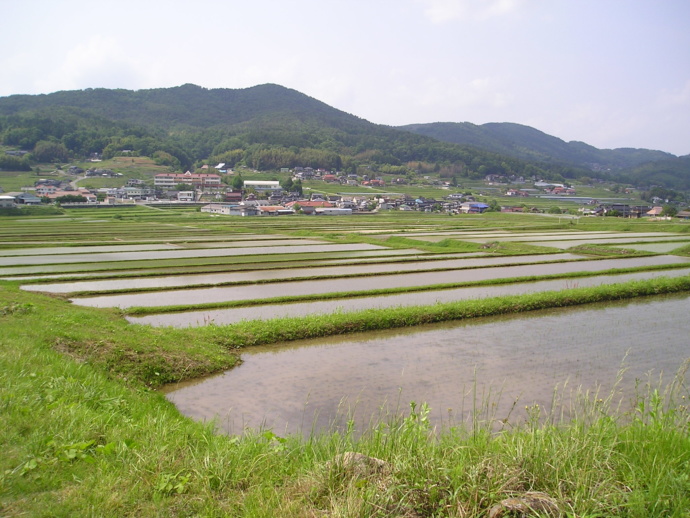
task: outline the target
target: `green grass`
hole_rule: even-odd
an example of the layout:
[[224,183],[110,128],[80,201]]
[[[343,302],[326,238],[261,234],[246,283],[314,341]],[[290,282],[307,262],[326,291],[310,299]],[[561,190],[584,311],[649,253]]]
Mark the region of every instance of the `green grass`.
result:
[[[552,408],[526,407],[527,420],[508,421],[498,432],[491,402],[471,396],[465,407],[478,410],[454,428],[440,433],[431,429],[425,404],[411,405],[408,411],[387,415],[367,429],[326,432],[306,437],[281,437],[271,430],[248,430],[242,437],[218,434],[213,423],[203,424],[184,417],[154,389],[164,384],[222,371],[238,364],[241,348],[260,343],[395,327],[669,293],[690,291],[690,278],[686,277],[430,306],[185,329],[129,325],[118,310],[81,307],[57,298],[20,290],[17,283],[0,283],[0,516],[265,517],[485,517],[503,500],[540,492],[552,499],[563,517],[686,517],[690,508],[690,421],[685,371],[669,386],[641,383],[631,405],[620,405],[612,395],[580,392],[568,405],[555,394]],[[634,231],[687,231],[687,224],[599,220],[567,227],[555,218],[501,214],[455,217],[415,214],[382,214],[335,221],[321,218],[211,219],[201,214],[140,210],[115,218],[95,211],[69,211],[67,217],[38,218],[36,224],[21,218],[0,218],[0,238],[3,242],[50,241],[57,235],[71,243],[158,242],[190,235],[208,235],[295,232],[338,240],[368,229],[384,234],[399,230],[582,229]],[[380,469],[366,471],[343,461],[343,453],[355,451],[384,461]],[[457,251],[469,245],[456,240],[428,245]]]
[[43,177],[32,171],[0,171],[0,187],[6,192],[20,192],[23,187],[33,187],[35,181]]
[[[688,429],[687,390],[682,372],[671,386],[640,385],[633,407],[619,408],[614,397],[580,393],[567,408],[569,418],[562,418],[558,401],[553,408],[527,407],[528,419],[496,433],[490,410],[477,412],[474,417],[441,434],[431,429],[425,405],[413,405],[401,416],[387,416],[367,430],[328,431],[311,437],[281,437],[269,430],[248,431],[243,437],[216,435],[213,424],[204,425],[181,416],[161,395],[146,388],[153,373],[142,376],[137,363],[155,365],[153,355],[169,361],[172,349],[191,360],[202,349],[230,364],[234,339],[225,334],[226,344],[213,344],[213,334],[183,333],[126,326],[114,312],[75,307],[43,296],[21,292],[10,284],[2,284],[0,370],[0,445],[0,513],[4,516],[250,516],[254,517],[355,516],[404,516],[481,517],[508,497],[522,498],[537,491],[548,496],[564,515],[640,517],[685,516],[690,505],[690,438]],[[354,451],[384,461],[378,469],[365,469],[344,461],[343,453]],[[473,401],[478,409],[491,409],[490,401]],[[133,371],[113,371],[113,366],[127,364]],[[115,364],[98,360],[99,355],[115,359]],[[139,335],[127,334],[128,327]]]

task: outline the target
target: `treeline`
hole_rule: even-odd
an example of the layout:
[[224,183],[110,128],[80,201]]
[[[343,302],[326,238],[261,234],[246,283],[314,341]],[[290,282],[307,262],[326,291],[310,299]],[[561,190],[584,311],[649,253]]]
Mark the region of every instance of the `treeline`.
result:
[[192,166],[193,160],[183,148],[177,145],[164,133],[145,128],[108,120],[72,108],[50,108],[40,113],[33,112],[7,116],[0,116],[0,143],[6,146],[30,152],[21,158],[4,154],[0,158],[0,168],[14,170],[30,170],[32,162],[56,162],[63,163],[75,159],[84,159],[96,153],[106,158],[111,158],[127,150],[130,155],[150,156],[163,164],[178,169]]

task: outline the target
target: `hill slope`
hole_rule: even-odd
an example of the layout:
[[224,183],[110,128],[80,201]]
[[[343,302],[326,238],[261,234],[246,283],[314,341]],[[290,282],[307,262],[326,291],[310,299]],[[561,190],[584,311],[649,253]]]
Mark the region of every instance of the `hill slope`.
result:
[[[132,91],[120,89],[92,89],[60,92],[44,95],[16,95],[0,98],[0,142],[7,146],[32,151],[34,160],[62,162],[100,152],[105,158],[127,152],[153,157],[158,163],[178,169],[192,167],[194,163],[217,161],[233,166],[240,163],[262,170],[306,166],[353,171],[363,165],[376,174],[388,173],[403,177],[412,170],[422,174],[437,172],[444,178],[482,178],[487,174],[504,174],[558,180],[590,175],[592,163],[600,164],[602,170],[618,170],[654,160],[675,161],[674,155],[656,151],[627,149],[601,150],[580,142],[566,142],[529,127],[516,124],[437,123],[396,128],[372,123],[329,106],[297,91],[273,84],[266,84],[244,89],[209,89],[187,84],[179,87]],[[690,186],[690,174],[683,163],[672,168],[671,184]],[[12,168],[16,157],[5,157],[0,167]],[[644,171],[629,176],[644,182]],[[614,178],[610,173],[602,172],[596,176]],[[26,159],[20,167],[30,167]],[[668,174],[654,176],[663,180]]]
[[546,162],[556,162],[570,164],[575,166],[599,169],[623,169],[658,160],[668,160],[676,157],[672,154],[653,150],[624,148],[609,150],[602,150],[581,142],[566,142],[531,127],[513,123],[491,123],[480,125],[468,123],[439,122],[428,124],[416,124],[399,127],[403,130],[457,144],[474,146],[491,152],[502,153],[518,158]]

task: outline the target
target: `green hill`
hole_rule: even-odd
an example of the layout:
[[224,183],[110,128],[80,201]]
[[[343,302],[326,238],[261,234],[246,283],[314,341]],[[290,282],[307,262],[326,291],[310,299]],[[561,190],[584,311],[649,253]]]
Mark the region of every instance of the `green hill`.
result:
[[429,124],[416,124],[399,127],[401,129],[452,143],[475,146],[488,151],[505,154],[516,158],[546,162],[558,162],[580,167],[595,168],[603,170],[629,168],[648,162],[676,158],[671,154],[656,150],[624,148],[614,149],[599,149],[585,143],[575,141],[567,142],[528,126],[511,123],[491,123],[480,125],[468,123],[437,122]]
[[[244,89],[208,89],[189,84],[178,87],[133,91],[120,89],[93,89],[59,92],[43,95],[16,95],[0,98],[0,142],[7,148],[32,152],[24,159],[7,156],[0,157],[0,168],[26,170],[32,162],[68,161],[99,153],[108,158],[123,154],[153,157],[156,162],[179,170],[210,162],[225,162],[230,168],[240,164],[260,170],[273,170],[285,167],[307,166],[352,172],[362,169],[377,175],[386,174],[401,176],[434,174],[446,179],[480,179],[488,174],[511,175],[552,180],[565,180],[585,176],[596,176],[607,179],[631,178],[646,184],[644,172],[621,176],[617,171],[652,161],[673,161],[675,156],[657,151],[624,149],[599,150],[583,143],[563,141],[532,128],[515,124],[498,124],[440,123],[399,128],[375,124],[339,110],[299,92],[275,84],[266,84]],[[690,185],[690,174],[682,163],[674,168],[669,186]],[[592,164],[598,164],[597,172],[592,173]],[[662,180],[669,175],[656,174]]]

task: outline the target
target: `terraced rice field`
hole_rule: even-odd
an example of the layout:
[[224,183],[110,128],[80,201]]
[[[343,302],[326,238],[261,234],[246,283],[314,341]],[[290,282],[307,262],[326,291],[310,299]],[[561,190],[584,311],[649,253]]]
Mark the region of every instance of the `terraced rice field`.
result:
[[[159,326],[188,326],[232,324],[240,321],[391,308],[610,284],[635,279],[690,275],[690,258],[678,252],[690,244],[690,233],[592,231],[555,226],[553,218],[524,218],[508,228],[491,225],[491,220],[410,216],[346,218],[211,218],[195,214],[145,213],[133,210],[130,214],[101,212],[83,217],[76,213],[64,218],[0,222],[0,279],[19,282],[23,289],[50,293],[87,306],[121,308],[131,323]],[[228,429],[263,423],[273,411],[276,425],[294,427],[298,414],[311,423],[300,387],[318,391],[323,419],[332,423],[343,395],[356,407],[358,398],[379,406],[401,384],[400,371],[420,370],[417,377],[405,381],[405,398],[431,401],[438,408],[458,405],[431,379],[457,378],[445,388],[462,397],[471,381],[467,371],[443,370],[449,365],[481,367],[475,375],[495,374],[481,379],[486,385],[509,378],[517,368],[521,375],[514,379],[532,401],[542,401],[544,386],[549,390],[585,356],[597,359],[603,354],[597,330],[582,333],[588,322],[612,329],[653,315],[648,307],[638,306],[638,316],[607,312],[581,317],[580,331],[560,332],[572,325],[575,313],[563,312],[556,321],[515,317],[493,330],[451,325],[439,335],[419,330],[389,332],[388,342],[379,344],[377,337],[364,337],[361,342],[332,347],[323,339],[305,356],[289,349],[278,365],[296,365],[275,375],[275,383],[298,391],[280,390],[266,379],[270,363],[257,363],[261,375],[243,366],[225,376],[234,384],[251,385],[256,395],[244,390],[242,398],[250,407],[236,409]],[[194,394],[183,403],[184,396],[170,396],[176,403],[203,418],[228,412]],[[536,371],[520,361],[556,354],[559,348],[581,347],[580,357],[562,357],[555,365],[542,363]],[[672,323],[687,313],[687,296],[651,310],[664,311]],[[638,365],[671,368],[677,358],[643,358]],[[560,338],[548,347],[525,350],[522,342],[541,343],[556,336]],[[588,363],[575,369],[583,383],[593,383]],[[618,365],[624,353],[612,348],[605,365]],[[361,382],[348,387],[333,381],[341,375]],[[677,326],[669,331],[673,337],[687,337],[687,330]],[[503,345],[488,356],[490,336]],[[367,355],[372,339],[383,356]],[[450,343],[463,344],[455,353],[444,347]],[[270,409],[294,408],[288,416]],[[377,378],[386,390],[371,387]],[[589,253],[604,246],[605,255]],[[265,391],[286,397],[273,400]],[[318,356],[325,346],[328,359]],[[255,361],[247,355],[247,367]],[[541,338],[530,333],[538,328]],[[545,369],[554,375],[543,378]]]
[[[633,278],[649,278],[661,274],[653,268],[663,267],[670,275],[686,275],[690,266],[688,258],[668,254],[690,242],[686,235],[656,232],[620,233],[565,230],[533,232],[480,229],[406,232],[404,237],[431,244],[447,239],[480,244],[522,242],[544,247],[548,254],[504,255],[489,249],[483,252],[431,253],[421,248],[390,248],[385,239],[394,234],[371,235],[370,242],[344,243],[309,237],[200,229],[198,235],[188,236],[189,228],[167,224],[157,229],[155,224],[114,226],[110,235],[99,221],[89,221],[72,234],[73,242],[62,241],[60,246],[40,246],[34,238],[30,248],[15,241],[16,247],[0,249],[0,278],[25,282],[23,289],[69,295],[74,303],[99,307],[149,307],[151,314],[168,306],[188,306],[188,314],[180,313],[172,325],[193,325],[209,318],[200,318],[194,306],[252,303],[251,311],[234,308],[212,316],[213,321],[234,322],[238,317],[268,319],[287,314],[308,314],[413,304],[422,304],[512,293],[522,293],[615,282],[631,278],[630,269],[638,269]],[[585,244],[664,246],[665,253],[649,253],[645,256],[605,258],[568,253],[565,247]],[[284,296],[317,298],[330,293],[344,293],[335,300],[276,305],[274,301]],[[564,277],[588,271],[588,280],[569,283],[550,279],[538,282],[540,277]],[[101,244],[105,235],[126,241],[122,244]],[[142,322],[171,325],[170,317],[158,320],[151,318]],[[502,286],[471,287],[479,282],[502,282]],[[407,288],[414,289],[414,293],[387,295],[385,291],[398,292]],[[627,273],[628,277],[615,276],[616,271]],[[146,236],[147,243],[134,242]],[[33,238],[44,234],[36,231]]]
[[[688,295],[677,295],[643,302],[633,301],[564,310],[541,311],[534,315],[523,315],[432,325],[414,329],[400,329],[253,348],[243,355],[244,363],[232,371],[202,380],[169,387],[168,397],[185,414],[200,420],[216,419],[220,428],[231,434],[241,433],[246,427],[275,429],[276,433],[308,433],[312,430],[346,429],[352,421],[358,430],[396,415],[406,415],[411,401],[428,403],[431,412],[428,419],[438,428],[459,425],[476,406],[479,417],[497,424],[510,417],[511,424],[525,418],[525,406],[537,404],[548,412],[555,399],[566,407],[579,390],[598,391],[604,399],[613,391],[615,401],[634,392],[635,384],[671,379],[688,353],[686,337],[690,334],[690,322],[686,317],[690,304]],[[613,390],[618,373],[625,367],[625,375]]]

